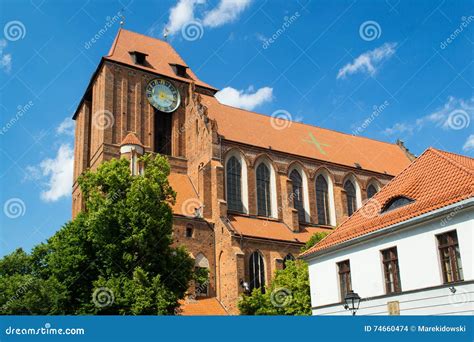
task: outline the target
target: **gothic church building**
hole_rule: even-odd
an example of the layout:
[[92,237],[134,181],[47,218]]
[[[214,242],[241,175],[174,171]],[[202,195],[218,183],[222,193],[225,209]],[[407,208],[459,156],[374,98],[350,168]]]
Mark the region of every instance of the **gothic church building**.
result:
[[219,90],[199,79],[168,42],[120,29],[108,54],[102,58],[74,115],[76,121],[73,198],[73,217],[84,208],[76,178],[87,169],[95,169],[101,163],[112,158],[127,157],[131,162],[131,172],[139,172],[136,159],[144,153],[159,153],[167,156],[172,170],[169,180],[178,197],[173,207],[174,217],[173,237],[175,245],[185,245],[198,266],[209,270],[209,282],[200,286],[190,285],[189,296],[183,303],[183,314],[238,314],[237,302],[245,288],[261,288],[269,284],[276,270],[284,268],[286,260],[295,258],[306,241],[316,232],[330,232],[408,165],[413,157],[401,143],[392,144],[346,134],[301,123],[287,121],[221,104],[213,95]]

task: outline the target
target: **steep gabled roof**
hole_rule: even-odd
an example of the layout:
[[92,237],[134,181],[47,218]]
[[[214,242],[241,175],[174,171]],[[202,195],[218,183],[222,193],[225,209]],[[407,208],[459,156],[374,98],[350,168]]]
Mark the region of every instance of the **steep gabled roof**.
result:
[[[190,79],[177,76],[172,66],[174,64],[188,66],[169,43],[156,38],[151,37],[123,29],[120,29],[108,54],[104,59],[124,64],[150,72],[159,74],[183,81],[187,82],[194,81],[197,85],[216,90],[213,87],[202,81],[195,75],[191,69],[187,69]],[[136,65],[129,53],[134,51],[140,52],[148,55],[146,56],[147,65]]]
[[[354,168],[359,165],[362,169],[383,174],[396,175],[410,163],[409,157],[398,145],[347,134],[302,123],[292,122],[281,119],[276,120],[269,116],[229,106],[219,103],[214,96],[201,95],[203,102],[208,108],[209,116],[216,120],[219,134],[228,140],[290,154],[324,161]],[[213,91],[218,90],[201,81],[189,67],[187,71],[190,78],[179,77],[171,65],[175,64],[188,66],[168,42],[123,29],[120,29],[108,54],[102,60],[111,61],[153,73],[159,74],[186,82],[194,81],[196,85],[209,88]],[[147,55],[145,65],[135,64],[130,52],[138,51]]]
[[[307,257],[314,253],[331,247],[335,247],[342,243],[428,213],[473,197],[474,191],[474,159],[451,153],[429,148],[408,167],[392,180],[350,217],[337,228],[312,248],[301,255]],[[381,211],[391,200],[402,196],[414,200],[408,204],[386,212]]]
[[208,107],[209,116],[217,121],[218,131],[225,139],[291,154],[325,161],[355,168],[357,163],[365,170],[392,175],[396,175],[411,163],[407,155],[398,145],[343,133],[306,124],[288,121],[277,121],[269,116],[252,112],[221,104],[213,96],[203,96],[202,102]]

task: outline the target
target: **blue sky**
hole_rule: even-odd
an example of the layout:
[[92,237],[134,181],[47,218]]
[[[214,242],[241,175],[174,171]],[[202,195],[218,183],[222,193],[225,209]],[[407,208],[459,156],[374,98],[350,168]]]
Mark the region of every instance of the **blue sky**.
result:
[[[419,154],[429,146],[472,156],[474,149],[473,47],[474,15],[470,1],[270,1],[244,0],[239,3],[224,0],[138,1],[98,1],[2,0],[0,12],[0,97],[0,196],[1,212],[0,256],[20,246],[28,250],[51,235],[71,218],[70,187],[73,139],[71,117],[101,57],[107,53],[119,27],[118,13],[122,11],[127,29],[161,38],[165,26],[168,32],[168,39],[200,79],[222,90],[219,96],[221,101],[270,115],[284,111],[289,118],[336,130],[391,142],[401,138],[412,152]],[[91,44],[91,38],[97,35],[98,39]]]

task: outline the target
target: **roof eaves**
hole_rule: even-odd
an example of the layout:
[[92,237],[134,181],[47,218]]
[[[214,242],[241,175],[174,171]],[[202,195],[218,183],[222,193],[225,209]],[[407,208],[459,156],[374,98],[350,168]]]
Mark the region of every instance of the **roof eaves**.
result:
[[[345,248],[379,236],[387,234],[395,230],[406,228],[414,224],[419,224],[425,221],[427,221],[443,215],[454,208],[461,206],[463,210],[470,207],[474,206],[474,197],[467,198],[469,199],[462,200],[452,204],[426,213],[418,216],[416,216],[404,221],[396,223],[390,226],[364,234],[349,240],[321,249],[312,252],[313,248],[299,255],[299,257],[306,260],[310,260],[316,257],[331,253],[337,250]],[[320,243],[324,240],[323,238]],[[320,244],[318,243],[315,247]]]

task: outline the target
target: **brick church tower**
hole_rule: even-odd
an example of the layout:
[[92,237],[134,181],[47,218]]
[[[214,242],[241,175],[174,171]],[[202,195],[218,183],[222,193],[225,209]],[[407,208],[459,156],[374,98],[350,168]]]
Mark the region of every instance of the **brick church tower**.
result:
[[76,121],[73,199],[73,216],[85,208],[76,179],[86,169],[95,169],[101,163],[112,158],[126,158],[130,160],[131,172],[137,174],[141,172],[138,158],[145,153],[159,153],[167,156],[171,166],[170,184],[177,193],[176,203],[173,207],[174,217],[173,237],[175,245],[185,245],[198,267],[207,268],[210,273],[207,284],[190,284],[189,297],[183,302],[183,314],[238,314],[237,302],[246,287],[261,288],[269,284],[276,270],[283,268],[286,260],[296,257],[304,244],[315,232],[330,231],[407,165],[412,157],[403,146],[353,136],[300,123],[288,122],[282,125],[271,117],[220,104],[214,96],[217,89],[200,80],[167,42],[125,30],[121,28],[108,54],[102,58],[74,115]]

